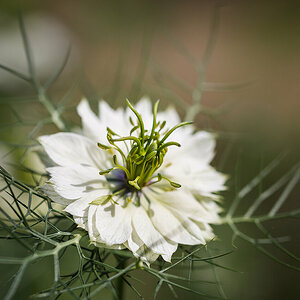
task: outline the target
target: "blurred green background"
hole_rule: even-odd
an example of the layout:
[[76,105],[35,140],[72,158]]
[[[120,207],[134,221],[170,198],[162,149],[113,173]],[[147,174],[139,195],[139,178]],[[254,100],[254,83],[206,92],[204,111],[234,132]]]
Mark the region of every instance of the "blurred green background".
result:
[[[64,117],[72,124],[80,124],[74,110],[81,97],[88,97],[95,109],[98,99],[105,99],[113,106],[123,105],[126,97],[134,102],[145,94],[154,99],[161,98],[162,108],[173,102],[183,114],[179,102],[192,103],[191,91],[197,86],[197,73],[194,62],[202,59],[208,41],[216,1],[48,1],[26,0],[21,5],[40,80],[44,83],[63,58],[70,42],[72,46],[71,56],[61,76],[49,92],[54,102],[65,105]],[[262,188],[279,178],[299,159],[300,137],[299,69],[300,65],[300,1],[270,1],[246,0],[242,1],[225,1],[220,10],[219,27],[205,76],[205,82],[212,88],[203,94],[202,103],[206,109],[197,116],[197,125],[201,128],[214,130],[221,132],[214,164],[218,169],[230,175],[229,191],[225,193],[224,208],[228,207],[235,192],[251,180],[269,162],[281,152],[287,152],[287,158],[265,183]],[[299,273],[276,263],[245,243],[237,240],[235,252],[217,261],[240,272],[219,271],[218,276],[229,299],[300,299]],[[47,114],[43,108],[33,101],[33,92],[29,86],[0,69],[0,139],[6,142],[17,143],[31,127],[5,127],[17,120],[12,108],[18,101],[18,111],[26,122],[35,122]],[[0,63],[27,73],[26,60],[17,23],[18,1],[8,1],[2,0],[0,4]],[[46,287],[53,274],[51,259],[38,265],[33,265],[26,274],[26,279],[21,285],[15,299],[25,299],[42,287]],[[290,241],[285,244],[288,249],[299,254],[299,226],[295,220],[273,222],[270,226],[276,236],[290,235]],[[9,285],[16,268],[1,265],[0,298]],[[0,255],[21,257],[24,253],[11,241],[1,240]],[[145,281],[146,285],[136,284],[146,299],[152,299],[155,283],[144,274],[138,274],[139,278]],[[300,191],[299,186],[291,194],[283,210],[296,208],[299,202],[298,196]],[[231,236],[225,229],[217,228],[221,242],[231,249]],[[160,292],[158,299],[173,299],[174,295],[166,288]],[[202,299],[201,297],[179,291],[179,299]],[[55,131],[55,127],[49,126],[34,135]],[[242,88],[224,88],[224,84],[241,84]],[[136,299],[130,290],[126,290],[126,299]],[[5,153],[8,149],[5,143],[0,143],[0,152]],[[5,164],[8,159],[18,159],[18,153],[0,162]],[[194,276],[203,276],[202,271],[194,270]],[[110,299],[108,292],[100,299]],[[249,202],[258,195],[249,195]],[[267,202],[275,201],[278,193]],[[70,266],[73,257],[70,253]],[[70,299],[64,296],[60,299]]]

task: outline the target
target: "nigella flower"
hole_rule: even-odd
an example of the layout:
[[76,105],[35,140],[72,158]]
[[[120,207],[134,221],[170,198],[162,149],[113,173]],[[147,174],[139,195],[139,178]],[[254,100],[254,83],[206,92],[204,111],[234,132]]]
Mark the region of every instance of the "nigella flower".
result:
[[52,200],[66,206],[65,211],[73,215],[75,222],[87,231],[91,241],[96,245],[120,249],[127,248],[147,263],[151,263],[161,255],[165,261],[170,261],[179,244],[193,245],[202,244],[214,237],[210,224],[218,222],[220,209],[216,202],[219,198],[215,193],[224,189],[225,176],[217,172],[210,164],[214,154],[215,142],[213,134],[203,131],[196,131],[191,122],[180,123],[180,118],[173,108],[157,113],[158,102],[152,107],[149,99],[141,99],[134,108],[127,100],[128,109],[113,110],[105,101],[99,102],[99,117],[93,113],[86,100],[81,101],[77,109],[82,121],[83,130],[79,133],[67,133],[63,132],[40,137],[39,141],[55,165],[47,168],[50,178],[46,191]]

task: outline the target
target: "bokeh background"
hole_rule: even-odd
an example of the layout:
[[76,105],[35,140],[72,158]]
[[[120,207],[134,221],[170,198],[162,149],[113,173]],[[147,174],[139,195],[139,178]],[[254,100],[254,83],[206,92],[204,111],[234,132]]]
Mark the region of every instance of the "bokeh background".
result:
[[[273,175],[261,185],[266,186],[281,176],[299,160],[300,140],[300,87],[299,80],[300,54],[300,5],[299,1],[170,1],[48,1],[26,0],[21,4],[27,30],[31,43],[38,75],[41,82],[45,82],[61,62],[71,43],[71,55],[62,74],[49,91],[54,102],[65,106],[63,115],[70,123],[80,125],[75,113],[76,106],[82,97],[87,97],[95,109],[98,99],[105,99],[113,106],[123,105],[127,96],[133,103],[146,94],[154,100],[159,98],[163,108],[171,103],[176,106],[183,116],[182,103],[191,104],[193,92],[198,84],[197,62],[202,59],[211,34],[215,4],[222,4],[219,12],[218,31],[215,35],[205,75],[206,91],[202,97],[203,110],[197,116],[196,122],[199,127],[219,132],[217,155],[214,164],[218,169],[230,175],[229,191],[225,193],[224,208],[228,207],[235,191],[247,183],[273,158],[284,152],[287,156]],[[240,272],[232,272],[221,269],[218,274],[226,294],[231,299],[299,299],[299,273],[276,263],[245,243],[238,240],[234,253],[223,258],[219,262]],[[28,84],[0,69],[0,152],[7,152],[10,144],[20,140],[29,129],[25,126],[4,126],[16,122],[15,108],[21,114],[25,123],[35,122],[47,113],[34,99],[33,92]],[[17,22],[18,2],[2,0],[0,4],[0,63],[27,73],[26,59]],[[51,261],[45,260],[44,267],[34,265],[16,295],[16,299],[25,299],[42,285],[45,287],[53,274]],[[299,225],[293,220],[271,224],[271,228],[278,236],[287,235],[291,238],[286,247],[299,254]],[[1,265],[0,296],[9,285],[16,269]],[[24,253],[10,242],[1,240],[1,254],[20,256]],[[146,299],[152,299],[155,282],[140,274],[146,285],[139,285]],[[299,206],[299,186],[291,193],[290,198],[283,208],[287,210]],[[227,248],[232,250],[230,233],[218,227],[219,237]],[[169,290],[163,289],[157,299],[174,299]],[[192,294],[179,292],[179,299],[203,299]],[[18,152],[2,159],[1,163],[19,159]],[[35,136],[47,132],[55,132],[55,127],[47,126]],[[126,299],[135,299],[130,290],[125,290]],[[11,170],[18,176],[23,176],[15,170]],[[106,294],[101,299],[111,299]],[[253,201],[254,194],[247,201]],[[275,194],[270,203],[279,195]]]

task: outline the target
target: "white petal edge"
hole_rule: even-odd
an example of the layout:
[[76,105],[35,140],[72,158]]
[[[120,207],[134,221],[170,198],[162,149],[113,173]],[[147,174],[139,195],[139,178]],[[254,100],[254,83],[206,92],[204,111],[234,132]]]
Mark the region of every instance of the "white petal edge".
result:
[[49,157],[57,164],[61,166],[72,166],[80,164],[85,165],[97,167],[102,167],[107,165],[105,152],[99,150],[96,143],[86,137],[78,134],[72,133],[56,133],[56,134],[38,137],[38,141],[41,143]]

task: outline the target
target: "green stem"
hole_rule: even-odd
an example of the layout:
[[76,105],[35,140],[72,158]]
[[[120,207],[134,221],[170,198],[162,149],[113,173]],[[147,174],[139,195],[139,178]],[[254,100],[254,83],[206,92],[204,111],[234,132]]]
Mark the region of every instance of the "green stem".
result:
[[46,109],[49,113],[54,124],[61,130],[65,131],[66,129],[66,127],[59,113],[55,107],[54,106],[52,102],[48,99],[46,94],[43,88],[37,86],[38,98],[40,102]]
[[261,221],[261,222],[278,219],[287,218],[291,218],[298,217],[298,216],[300,213],[300,209],[296,210],[287,212],[279,213],[277,214],[272,216],[268,215],[257,216],[253,217],[247,217],[243,216],[239,217],[227,217],[221,218],[221,220],[220,224],[225,224],[244,223],[253,223],[257,221]]
[[[32,53],[23,18],[21,11],[19,11],[19,24],[25,51],[29,72],[30,77],[28,78],[32,85],[35,88],[38,95],[39,102],[44,106],[49,113],[54,124],[61,130],[66,130],[66,127],[59,113],[51,101],[47,97],[44,89],[37,79],[35,69],[33,57],[33,53]],[[15,74],[18,75],[20,78],[20,74]],[[22,78],[26,80],[27,78]]]

